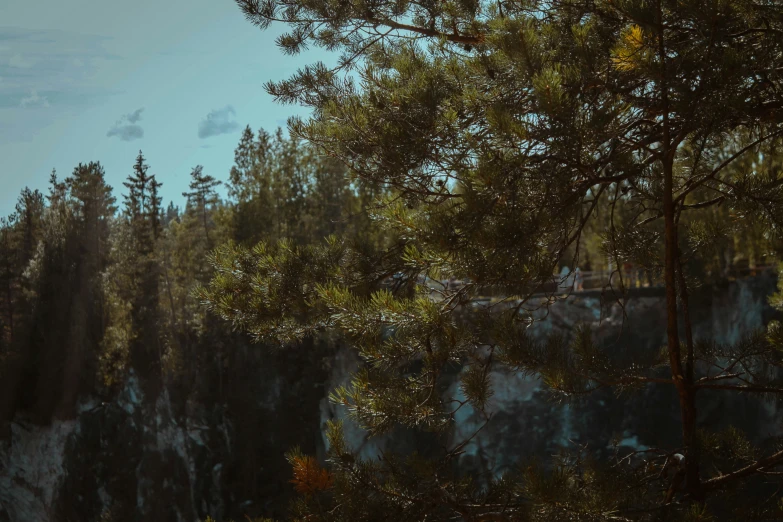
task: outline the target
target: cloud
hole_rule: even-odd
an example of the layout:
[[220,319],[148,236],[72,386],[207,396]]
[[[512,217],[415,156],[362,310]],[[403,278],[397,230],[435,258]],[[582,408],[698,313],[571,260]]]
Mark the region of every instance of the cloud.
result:
[[8,60],[8,66],[19,69],[30,69],[35,65],[35,61],[25,57],[18,53],[11,56]]
[[0,86],[0,108],[19,108],[19,100],[33,92],[44,93],[55,110],[84,106],[85,102],[90,103],[116,92],[115,78],[108,78],[102,83],[102,73],[107,61],[118,61],[119,57],[108,51],[104,46],[110,38],[61,30],[33,30],[0,25],[0,75],[4,80]]
[[128,122],[134,124],[141,120],[141,113],[143,112],[144,108],[143,106],[135,111],[125,116]]
[[29,96],[22,97],[19,104],[20,108],[37,107],[50,107],[48,99],[44,96],[39,95],[36,90],[31,90]]
[[109,130],[106,135],[108,137],[118,136],[123,141],[131,141],[142,138],[144,135],[144,129],[138,125],[124,125],[126,126],[115,127]]
[[106,134],[107,137],[112,137],[116,136],[123,141],[131,141],[142,138],[144,135],[144,129],[136,123],[141,120],[141,114],[144,109],[143,107],[123,116],[115,124]]
[[[7,21],[0,15],[0,123],[0,144],[27,142],[41,134],[42,129],[71,117],[74,113],[96,105],[122,93],[123,89],[116,79],[125,73],[125,60],[108,47],[115,38],[81,33],[61,29],[37,30],[2,25]],[[6,5],[0,0],[0,6]]]
[[231,117],[235,112],[232,106],[228,105],[223,108],[211,111],[199,124],[198,131],[198,138],[203,139],[222,134],[227,134],[237,130],[241,127],[237,122],[232,120]]

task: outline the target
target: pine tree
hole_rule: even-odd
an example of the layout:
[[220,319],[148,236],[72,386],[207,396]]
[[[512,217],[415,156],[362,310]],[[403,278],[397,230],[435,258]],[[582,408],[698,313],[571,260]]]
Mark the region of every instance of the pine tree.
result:
[[158,182],[153,175],[150,180],[150,199],[146,217],[149,221],[150,226],[152,245],[160,238],[162,231],[163,214],[162,211],[162,199],[159,195],[159,189],[162,185],[162,183]]
[[2,300],[0,300],[0,353],[6,353],[14,338],[14,327],[16,312],[15,308],[17,280],[15,276],[16,268],[15,258],[16,252],[11,241],[12,230],[15,219],[13,215],[9,218],[0,217],[0,290],[2,294]]
[[[16,215],[21,231],[20,265],[25,266],[32,258],[34,254],[38,239],[40,238],[41,223],[44,207],[44,196],[37,190],[33,191],[25,187],[19,197],[16,206]],[[55,173],[53,171],[52,176],[54,180]]]
[[125,206],[124,211],[132,240],[134,262],[131,267],[132,273],[128,279],[133,286],[129,289],[131,305],[132,339],[129,348],[131,364],[144,379],[153,396],[159,388],[163,347],[161,340],[159,318],[159,292],[160,266],[155,254],[157,242],[162,232],[161,199],[157,192],[161,184],[154,176],[147,174],[149,168],[140,150],[133,168],[133,172],[123,184],[129,190],[125,196]]
[[[759,503],[746,494],[725,504],[723,493],[780,468],[783,452],[775,449],[760,457],[738,454],[733,466],[716,473],[709,465],[709,428],[697,424],[696,395],[725,390],[750,396],[783,396],[783,385],[775,373],[739,372],[740,365],[780,368],[782,344],[773,331],[725,348],[692,336],[687,263],[708,239],[705,213],[719,204],[741,218],[752,217],[773,245],[783,224],[783,189],[778,168],[736,168],[744,158],[763,165],[762,146],[779,152],[782,142],[779,58],[783,53],[783,24],[778,3],[678,1],[510,2],[350,2],[278,0],[236,0],[250,21],[263,28],[279,20],[291,29],[277,41],[290,54],[312,45],[342,52],[338,67],[308,66],[289,79],[266,87],[279,100],[312,108],[312,118],[290,120],[290,131],[346,164],[365,182],[394,189],[378,218],[403,242],[369,264],[346,243],[333,239],[324,247],[300,247],[287,243],[221,250],[214,259],[218,275],[203,296],[215,311],[264,340],[286,344],[325,329],[337,329],[350,338],[369,365],[333,395],[369,433],[382,433],[398,425],[443,430],[453,423],[454,407],[438,393],[449,363],[462,363],[461,388],[473,410],[484,413],[491,393],[490,371],[501,366],[539,377],[565,401],[609,386],[621,392],[647,386],[669,386],[681,406],[682,447],[660,449],[660,455],[643,461],[631,454],[617,468],[595,466],[577,455],[557,461],[552,473],[530,471],[492,482],[488,488],[445,476],[462,445],[430,462],[389,458],[377,463],[356,461],[334,429],[330,461],[336,476],[332,490],[303,498],[296,514],[316,520],[563,520],[706,519],[717,513],[743,520],[780,515],[780,507]],[[668,325],[664,353],[635,353],[631,361],[616,357],[617,347],[599,346],[586,328],[542,343],[531,338],[526,329],[536,318],[534,296],[546,288],[560,264],[579,265],[581,240],[590,221],[599,213],[607,216],[604,246],[614,267],[629,261],[664,279]],[[437,278],[444,274],[471,280],[460,289],[436,289],[442,296],[434,301],[426,288],[413,295],[366,291],[395,271]],[[518,297],[511,308],[470,313],[471,298],[487,287]],[[662,499],[657,488],[669,474]]]
[[180,212],[178,206],[175,206],[173,202],[170,202],[168,207],[166,208],[164,220],[163,222],[164,226],[168,226],[172,222],[178,220]]
[[57,417],[70,416],[75,406],[75,399],[84,389],[80,387],[84,349],[84,303],[75,301],[78,257],[74,209],[66,181],[59,181],[54,171],[51,176],[46,208],[41,217],[41,237],[26,273],[30,288],[28,309],[25,315],[25,338],[19,349],[22,355],[21,381],[17,390],[20,397],[19,406],[32,414],[32,418],[41,423],[47,423]]
[[40,422],[48,422],[54,417],[72,415],[80,396],[93,390],[100,349],[107,323],[102,288],[102,277],[108,265],[108,223],[115,209],[110,187],[105,184],[103,170],[99,163],[79,164],[70,177],[60,182],[53,171],[50,182],[49,205],[44,209],[42,194],[24,190],[16,212],[23,217],[18,223],[18,239],[14,252],[20,255],[16,286],[21,288],[21,282],[25,281],[24,302],[14,305],[23,312],[14,327],[20,331],[13,343],[16,353],[19,377],[15,377],[11,397],[21,397],[17,404],[27,410]]
[[82,255],[84,259],[83,265],[86,273],[95,276],[104,270],[108,262],[108,241],[110,221],[116,210],[115,204],[116,200],[112,194],[112,187],[105,183],[105,173],[103,167],[97,161],[86,164],[79,164],[74,170],[73,174],[65,180],[74,203],[75,218],[78,224]]
[[237,241],[246,244],[252,244],[279,231],[280,216],[276,214],[275,195],[273,191],[273,172],[277,161],[272,136],[260,129],[257,138],[248,125],[244,131],[235,152],[235,163],[229,174],[228,195],[235,203],[236,208],[232,214],[234,237]]
[[33,286],[27,273],[35,258],[44,230],[44,217],[45,211],[44,196],[38,191],[25,188],[19,196],[14,212],[7,218],[0,218],[0,298],[0,370],[3,387],[0,393],[0,423],[9,420],[19,406],[19,397],[24,385],[29,383],[25,378],[25,366],[32,356],[29,347],[30,316],[34,309]]
[[231,170],[228,186],[228,196],[233,205],[231,214],[234,239],[243,244],[252,244],[260,240],[275,241],[286,238],[302,243],[350,228],[366,232],[370,227],[366,209],[370,202],[368,187],[358,185],[348,178],[345,164],[328,157],[296,137],[286,137],[280,128],[273,134],[260,130],[257,137],[247,127],[235,152],[235,163]]
[[230,182],[228,186],[228,196],[237,201],[247,201],[253,198],[255,185],[254,180],[258,177],[263,155],[259,150],[265,142],[266,133],[259,131],[259,141],[255,142],[255,135],[249,125],[243,131],[239,144],[235,150],[234,162],[229,175]]
[[133,168],[133,172],[123,184],[128,189],[128,193],[124,195],[125,201],[125,211],[134,231],[134,235],[141,253],[148,256],[154,250],[154,243],[160,235],[161,227],[161,200],[157,193],[161,183],[156,180],[154,175],[148,175],[149,166],[145,162],[142,152],[140,150]]
[[18,197],[14,212],[8,218],[0,218],[0,242],[3,251],[1,256],[0,279],[3,295],[2,305],[3,326],[0,337],[7,347],[14,343],[14,324],[18,322],[17,317],[26,306],[25,299],[25,290],[29,289],[23,274],[34,255],[42,233],[42,219],[44,212],[44,198],[39,190],[33,191],[26,187]]
[[110,261],[110,249],[109,245],[110,223],[116,210],[112,187],[106,184],[104,168],[97,161],[78,165],[70,176],[64,180],[73,210],[73,236],[68,240],[71,244],[67,250],[72,258],[71,263],[74,268],[74,278],[71,290],[71,310],[76,313],[69,326],[75,333],[71,349],[78,353],[70,358],[70,368],[66,368],[65,379],[71,381],[65,383],[65,390],[76,390],[80,387],[92,390],[103,340],[109,320],[106,308],[106,298],[104,294],[103,279]]
[[190,192],[183,192],[183,196],[188,197],[188,203],[194,205],[198,213],[201,217],[204,229],[204,233],[208,244],[212,244],[209,234],[209,230],[210,226],[208,220],[209,205],[214,205],[217,201],[218,197],[214,189],[222,183],[209,175],[203,175],[203,166],[199,165],[192,170],[191,175],[192,180],[189,185]]

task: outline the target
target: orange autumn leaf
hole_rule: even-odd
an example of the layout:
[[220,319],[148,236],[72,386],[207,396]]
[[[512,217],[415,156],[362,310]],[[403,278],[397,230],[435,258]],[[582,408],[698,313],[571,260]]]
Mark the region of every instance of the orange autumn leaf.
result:
[[304,456],[292,458],[293,473],[294,477],[290,482],[294,484],[296,491],[302,494],[311,494],[329,489],[332,484],[332,479],[331,474],[325,469],[321,468],[312,456]]

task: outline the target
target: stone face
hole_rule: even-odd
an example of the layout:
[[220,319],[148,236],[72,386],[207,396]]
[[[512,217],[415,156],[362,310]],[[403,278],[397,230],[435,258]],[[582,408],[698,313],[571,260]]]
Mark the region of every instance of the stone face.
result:
[[[673,390],[666,386],[649,386],[637,392],[618,397],[610,390],[597,391],[574,407],[557,403],[538,380],[502,369],[493,372],[491,378],[494,394],[488,404],[494,418],[465,449],[461,463],[465,468],[490,469],[498,473],[536,455],[552,455],[562,448],[587,444],[599,458],[608,456],[614,439],[626,448],[639,449],[654,446],[677,446],[681,440],[679,404]],[[596,291],[577,293],[552,305],[531,330],[533,336],[542,339],[554,332],[568,337],[578,324],[589,324],[601,346],[609,346],[618,357],[633,356],[634,352],[658,350],[666,344],[665,298],[662,288],[634,289],[620,306],[610,295]],[[733,343],[766,325],[775,315],[766,299],[776,288],[776,277],[767,273],[756,277],[738,280],[721,286],[696,289],[690,299],[695,339],[711,338],[722,343]],[[775,417],[776,405],[729,393],[715,392],[698,396],[699,420],[719,429],[732,424],[743,428],[760,443],[780,430]],[[360,429],[350,426],[346,430],[346,439],[364,458],[373,458],[383,449],[398,448],[400,443],[396,436],[370,439]],[[484,419],[466,405],[457,414],[450,444],[455,445],[468,438],[482,426]],[[332,371],[331,386],[345,384],[359,360],[347,349],[340,352]],[[322,403],[322,422],[344,416],[342,410],[324,399]],[[455,376],[442,397],[464,399]]]
[[[536,378],[525,378],[507,371],[497,371],[491,376],[495,394],[490,400],[490,410],[496,414],[492,422],[479,433],[471,450],[464,455],[465,465],[474,465],[476,460],[499,473],[523,459],[539,455],[551,455],[561,448],[585,444],[599,456],[607,456],[614,438],[629,449],[644,449],[651,446],[677,446],[680,440],[678,401],[671,387],[651,385],[635,393],[619,397],[606,390],[591,395],[576,408],[550,402],[546,391]],[[569,334],[578,323],[588,323],[602,344],[618,351],[619,356],[639,350],[656,350],[666,344],[665,296],[655,294],[654,289],[644,289],[644,293],[632,294],[621,305],[595,296],[583,297],[577,294],[552,306],[544,320],[533,327],[533,335],[542,338],[551,333]],[[775,289],[776,279],[770,274],[731,282],[723,287],[697,289],[690,298],[695,339],[710,338],[721,343],[734,343],[766,325],[775,315],[766,299]],[[698,395],[699,421],[717,429],[732,425],[742,427],[758,444],[781,432],[776,419],[776,405],[736,394],[720,391]],[[477,430],[484,420],[468,409],[460,413],[453,441],[463,440]],[[459,393],[455,386],[450,393]]]
[[136,520],[140,517],[152,517],[157,520],[194,521],[199,519],[196,513],[192,484],[196,473],[194,460],[189,453],[197,451],[199,443],[189,436],[187,423],[173,417],[168,393],[164,391],[154,404],[146,403],[135,379],[131,378],[115,402],[94,407],[79,416],[79,431],[70,438],[65,454],[66,466],[55,508],[60,518],[67,520],[97,520],[104,514],[111,514],[111,520]]
[[[244,381],[236,383],[235,395],[253,407],[252,419],[230,404],[187,404],[179,413],[166,389],[154,400],[146,400],[138,380],[132,375],[113,401],[104,404],[93,398],[83,403],[76,418],[38,427],[18,418],[11,425],[10,436],[0,440],[0,522],[108,520],[115,522],[144,520],[190,522],[212,516],[217,520],[273,513],[290,487],[282,453],[295,444],[323,456],[326,443],[317,431],[327,420],[341,418],[345,413],[327,400],[328,390],[346,382],[359,363],[354,351],[344,348],[327,359],[327,367],[295,379],[285,368],[296,366],[296,360],[285,362],[280,368],[248,376],[252,391]],[[494,394],[489,405],[496,415],[461,456],[464,469],[492,469],[498,474],[528,457],[551,454],[570,444],[586,444],[598,454],[606,454],[614,437],[629,449],[679,443],[677,399],[667,387],[648,387],[632,395],[617,397],[610,391],[598,392],[576,408],[555,403],[538,380],[500,369],[492,374]],[[568,335],[577,323],[590,323],[602,342],[611,344],[620,356],[640,350],[656,350],[665,342],[664,299],[660,292],[646,291],[629,296],[623,307],[603,301],[599,293],[589,291],[553,305],[547,318],[533,328],[534,335],[543,337],[552,332]],[[731,343],[768,323],[775,313],[767,304],[767,296],[775,290],[775,277],[764,275],[694,292],[691,301],[695,335]],[[720,392],[699,396],[699,420],[719,428],[734,422],[762,442],[763,437],[778,432],[775,406]],[[363,431],[348,425],[348,440],[365,457],[375,457],[381,449],[425,451],[434,440],[401,429],[390,437],[368,439]],[[459,412],[451,442],[460,441],[474,432],[484,421],[466,405]],[[443,394],[449,397],[461,396],[456,373]],[[250,481],[257,486],[239,488]]]
[[[201,521],[195,505],[203,500],[195,487],[204,470],[198,469],[205,445],[198,431],[190,425],[198,419],[178,419],[173,415],[170,400],[165,389],[154,404],[145,403],[136,378],[132,375],[113,403],[85,403],[75,420],[55,421],[50,426],[35,426],[14,422],[11,428],[12,434],[1,449],[0,499],[7,521],[100,520],[102,516],[110,516],[111,522],[134,521],[142,518],[165,521]],[[208,512],[220,512],[222,508],[206,495],[204,509]]]
[[3,441],[3,445],[0,449],[0,504],[7,519],[13,521],[23,521],[50,520],[53,506],[58,496],[63,477],[67,474],[66,450],[70,439],[78,434],[81,425],[76,421],[56,421],[47,427],[35,426],[20,421],[12,423],[10,440]]

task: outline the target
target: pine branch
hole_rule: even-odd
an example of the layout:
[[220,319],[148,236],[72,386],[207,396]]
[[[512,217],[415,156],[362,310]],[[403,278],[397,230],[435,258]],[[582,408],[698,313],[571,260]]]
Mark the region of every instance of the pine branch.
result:
[[745,373],[735,373],[733,374],[729,374],[703,377],[696,381],[695,385],[699,385],[703,383],[711,382],[720,380],[733,379],[740,377]]
[[758,385],[743,385],[717,384],[704,383],[700,384],[696,384],[694,387],[698,389],[716,389],[752,393],[764,393],[783,394],[783,388]]
[[434,29],[404,24],[388,19],[366,18],[365,21],[377,25],[384,25],[392,29],[403,30],[429,37],[442,38],[450,42],[477,45],[483,43],[485,39],[484,35],[471,36],[467,35],[462,35],[458,33],[444,33]]
[[757,473],[766,471],[766,468],[774,467],[783,464],[783,449],[763,459],[757,461],[745,467],[735,471],[703,482],[702,484],[705,490],[714,490],[725,486],[739,479],[747,477]]
[[756,139],[732,155],[721,163],[706,176],[699,180],[692,178],[686,183],[685,190],[676,198],[675,202],[680,202],[684,201],[685,197],[700,186],[710,180],[715,179],[716,176],[740,157],[757,146],[777,136],[783,134],[783,128],[782,128]]
[[726,199],[726,196],[720,196],[710,200],[694,204],[685,204],[681,205],[681,209],[691,210],[696,209],[706,208],[722,202]]

